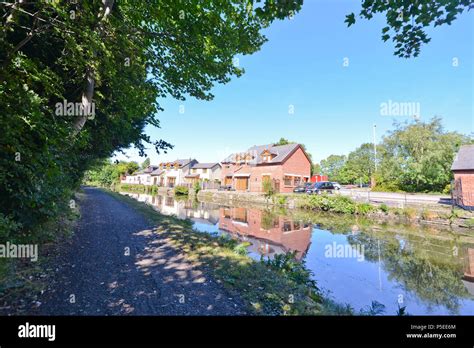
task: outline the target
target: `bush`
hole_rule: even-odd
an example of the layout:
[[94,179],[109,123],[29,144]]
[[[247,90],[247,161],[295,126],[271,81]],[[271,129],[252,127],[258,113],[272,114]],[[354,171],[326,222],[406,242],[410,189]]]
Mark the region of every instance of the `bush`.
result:
[[273,196],[275,192],[271,179],[265,178],[262,182],[262,187],[264,194],[267,198]]
[[378,184],[374,187],[371,190],[371,191],[376,192],[405,192],[399,188],[396,183],[384,183],[382,184]]
[[193,186],[194,193],[196,194],[201,190],[201,186],[199,182],[197,181],[196,181]]
[[262,257],[261,262],[267,266],[276,271],[283,274],[287,277],[295,282],[295,283],[304,285],[308,287],[316,292],[320,292],[316,284],[315,280],[312,279],[313,274],[311,270],[307,269],[304,260],[300,261],[296,260],[296,252],[294,251],[283,254],[277,254],[273,259],[269,259],[265,260]]
[[4,215],[0,213],[0,239],[1,241],[5,241],[9,239],[10,237],[14,236],[17,231],[21,229],[21,224],[15,222],[12,218],[8,216],[4,216]]
[[354,214],[356,211],[356,204],[350,197],[339,195],[333,196],[324,195],[316,195],[306,196],[297,202],[297,204],[300,208],[309,209],[317,209],[325,211],[329,211],[339,213]]
[[329,200],[330,211],[338,213],[354,214],[356,211],[357,204],[349,197],[340,195],[335,195],[337,196],[329,197],[328,196]]
[[380,205],[379,208],[382,212],[387,213],[389,212],[389,207],[384,203]]
[[443,194],[450,194],[451,192],[451,185],[449,182],[449,185],[448,183],[442,191]]
[[249,242],[244,242],[240,243],[233,248],[233,251],[240,255],[247,255],[248,253],[247,248],[252,244]]
[[426,209],[423,209],[422,213],[421,214],[422,219],[429,221],[433,220],[439,217],[438,213],[434,211]]
[[273,203],[279,205],[285,205],[287,202],[288,197],[284,195],[278,195],[273,197]]
[[417,217],[417,213],[416,209],[409,207],[407,207],[403,209],[403,214],[406,218],[411,219],[415,219]]
[[358,203],[356,206],[356,210],[357,214],[362,215],[366,215],[372,212],[376,209],[375,207],[368,203]]
[[175,185],[174,191],[175,195],[187,195],[189,194],[189,190],[188,187],[184,186],[178,186],[180,185],[176,186]]
[[141,184],[119,184],[121,185],[117,185],[116,189],[120,191],[120,190],[132,192],[138,192],[142,193],[146,192],[146,186]]

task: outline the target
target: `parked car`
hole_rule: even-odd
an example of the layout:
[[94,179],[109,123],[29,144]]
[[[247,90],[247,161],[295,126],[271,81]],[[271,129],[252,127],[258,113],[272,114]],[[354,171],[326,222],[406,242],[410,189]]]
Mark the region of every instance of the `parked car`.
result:
[[324,192],[331,193],[335,190],[335,188],[332,182],[317,182],[313,184],[307,189],[306,193],[311,194],[320,194]]
[[333,185],[336,190],[340,190],[341,189],[341,185],[340,184],[336,182],[332,182]]
[[293,191],[295,193],[305,193],[307,190],[312,184],[311,182],[306,182],[296,187]]

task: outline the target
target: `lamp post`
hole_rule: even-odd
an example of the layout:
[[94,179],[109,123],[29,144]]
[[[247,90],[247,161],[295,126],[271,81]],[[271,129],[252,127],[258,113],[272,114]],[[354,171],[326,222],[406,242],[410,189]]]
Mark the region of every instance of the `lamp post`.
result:
[[375,174],[377,170],[377,158],[376,139],[376,125],[374,122],[373,127],[373,137],[374,155],[374,173],[372,174],[371,183],[371,187],[374,187],[375,185]]
[[373,137],[374,155],[374,159],[375,171],[377,171],[377,157],[376,140],[376,124],[373,124]]

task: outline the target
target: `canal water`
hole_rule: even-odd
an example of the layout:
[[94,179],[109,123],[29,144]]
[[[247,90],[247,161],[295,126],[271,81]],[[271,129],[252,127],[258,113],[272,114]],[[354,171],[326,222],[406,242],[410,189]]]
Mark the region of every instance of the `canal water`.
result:
[[319,287],[337,302],[350,305],[356,311],[367,310],[375,300],[384,306],[383,315],[396,315],[399,307],[405,307],[408,313],[414,315],[474,315],[474,230],[467,230],[462,233],[430,226],[376,223],[367,219],[295,210],[269,209],[235,205],[229,206],[219,205],[161,195],[122,193],[153,206],[156,210],[166,215],[174,215],[179,218],[192,220],[196,230],[206,233],[229,236],[236,239],[249,242],[248,253],[253,259],[272,258],[276,255],[291,252],[312,271]]

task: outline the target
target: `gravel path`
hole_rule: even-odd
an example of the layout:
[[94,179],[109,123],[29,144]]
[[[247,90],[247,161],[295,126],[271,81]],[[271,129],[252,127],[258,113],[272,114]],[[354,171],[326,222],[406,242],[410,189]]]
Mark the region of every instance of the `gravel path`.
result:
[[240,300],[233,298],[201,268],[191,264],[180,252],[171,246],[167,240],[152,232],[154,228],[144,218],[127,205],[97,189],[85,188],[85,198],[81,202],[81,217],[72,240],[52,261],[55,272],[47,289],[40,299],[41,303],[36,314],[47,315],[234,315],[245,314]]

